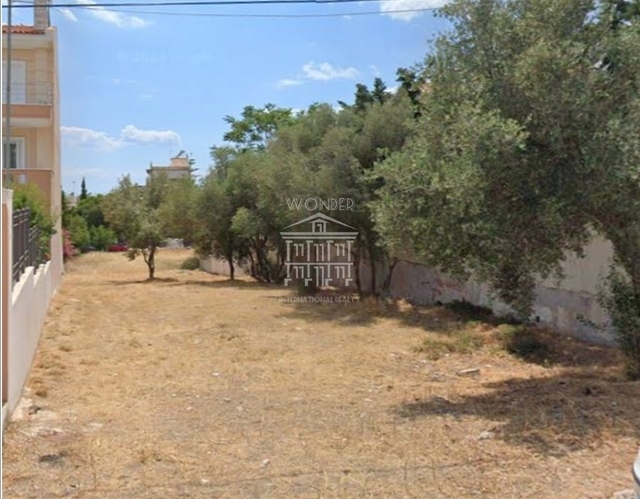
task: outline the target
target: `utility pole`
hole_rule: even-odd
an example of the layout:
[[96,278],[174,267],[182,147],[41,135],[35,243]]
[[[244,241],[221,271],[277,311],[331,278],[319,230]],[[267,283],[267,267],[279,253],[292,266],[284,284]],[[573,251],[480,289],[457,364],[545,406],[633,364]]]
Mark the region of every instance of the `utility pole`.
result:
[[11,77],[12,55],[12,0],[8,0],[7,31],[7,61],[6,82],[5,111],[6,124],[5,125],[5,136],[3,168],[10,168],[11,154],[10,150],[11,128]]

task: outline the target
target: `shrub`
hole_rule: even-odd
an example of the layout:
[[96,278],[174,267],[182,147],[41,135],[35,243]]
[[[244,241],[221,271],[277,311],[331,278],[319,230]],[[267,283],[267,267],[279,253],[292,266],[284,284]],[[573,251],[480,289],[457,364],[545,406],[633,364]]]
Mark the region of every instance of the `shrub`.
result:
[[200,261],[198,257],[197,256],[193,256],[188,258],[183,261],[180,267],[181,269],[186,270],[198,270],[200,267]]
[[43,191],[35,184],[28,182],[24,184],[20,183],[9,185],[13,191],[12,204],[14,210],[26,208],[30,209],[30,225],[40,228],[40,250],[42,255],[49,255],[50,251],[50,244],[51,236],[55,234],[55,225],[54,220],[49,213],[49,209],[46,197]]
[[75,247],[81,250],[89,246],[91,239],[89,230],[86,222],[84,218],[78,214],[74,214],[69,219],[69,231],[71,240]]
[[635,291],[629,279],[612,266],[607,279],[607,287],[600,292],[600,302],[609,314],[616,335],[616,339],[620,348],[626,359],[626,369],[629,379],[640,379],[640,293]]
[[532,328],[521,325],[501,325],[497,333],[498,339],[501,345],[508,353],[526,360],[542,363],[548,360],[550,354],[548,346],[542,341],[538,337]]
[[63,229],[63,260],[66,261],[70,258],[74,257],[78,254],[78,250],[73,244],[71,238],[70,233],[67,229]]
[[110,229],[102,225],[95,227],[89,228],[91,245],[98,250],[106,250],[108,246],[115,243],[117,239],[115,233]]

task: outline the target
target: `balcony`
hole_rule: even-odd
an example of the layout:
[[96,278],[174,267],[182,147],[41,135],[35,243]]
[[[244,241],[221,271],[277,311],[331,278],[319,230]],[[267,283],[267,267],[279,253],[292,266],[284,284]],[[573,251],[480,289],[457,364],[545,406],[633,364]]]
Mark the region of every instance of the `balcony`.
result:
[[[24,119],[47,120],[39,124],[47,126],[51,117],[51,108],[53,104],[53,87],[51,83],[45,82],[34,82],[32,83],[15,83],[11,85],[11,118],[18,120]],[[6,86],[2,87],[2,113],[6,117],[7,90]],[[26,122],[25,125],[30,126]]]
[[52,189],[53,171],[51,170],[39,169],[2,169],[3,181],[3,186],[6,188],[11,189],[13,185],[19,184],[32,183],[38,186],[42,191],[44,195],[44,199],[50,210],[52,206]]

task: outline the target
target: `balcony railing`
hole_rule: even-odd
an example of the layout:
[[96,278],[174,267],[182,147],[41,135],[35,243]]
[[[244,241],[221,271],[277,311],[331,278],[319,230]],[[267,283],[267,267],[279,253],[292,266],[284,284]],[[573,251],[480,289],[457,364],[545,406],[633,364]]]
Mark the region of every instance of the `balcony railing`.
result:
[[[11,105],[18,105],[23,104],[30,105],[40,105],[51,106],[53,102],[53,88],[50,82],[33,82],[23,84],[17,83],[11,84]],[[7,104],[7,89],[6,84],[3,84],[2,93],[2,104]]]
[[13,245],[13,251],[12,274],[13,282],[18,282],[27,267],[33,266],[36,272],[39,265],[45,261],[42,254],[40,244],[40,229],[36,226],[30,225],[30,210],[27,208],[13,211],[13,229],[12,233]]

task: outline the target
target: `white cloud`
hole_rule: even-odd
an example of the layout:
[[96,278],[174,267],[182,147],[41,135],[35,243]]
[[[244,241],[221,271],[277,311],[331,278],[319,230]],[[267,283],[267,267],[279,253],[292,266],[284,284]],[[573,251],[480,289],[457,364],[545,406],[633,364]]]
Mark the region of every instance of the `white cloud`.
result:
[[122,146],[119,139],[111,137],[106,133],[87,128],[77,127],[70,127],[62,126],[61,130],[63,138],[66,142],[73,146],[83,146],[103,152],[108,152],[116,149]]
[[[107,23],[112,24],[120,28],[127,28],[134,29],[143,28],[149,25],[148,22],[137,16],[129,15],[112,11],[100,6],[93,6],[86,9],[87,12],[95,18]],[[96,0],[76,0],[77,3],[81,5],[91,6],[96,4]]]
[[181,144],[181,139],[179,134],[171,130],[166,130],[162,131],[158,130],[145,130],[139,129],[133,125],[126,125],[121,132],[121,139],[127,142],[131,142],[141,144]]
[[181,137],[177,132],[170,130],[148,130],[140,129],[133,125],[127,125],[121,131],[118,137],[111,136],[107,133],[87,128],[62,126],[61,129],[63,140],[68,144],[75,147],[83,147],[95,150],[101,152],[109,152],[130,145],[175,144],[181,144]]
[[298,74],[295,78],[286,78],[279,80],[276,84],[276,88],[284,88],[302,84],[309,81],[328,81],[338,79],[351,79],[356,78],[360,73],[355,67],[341,68],[337,68],[327,62],[320,63],[308,62],[302,66],[302,72]]
[[326,81],[336,79],[351,79],[356,77],[359,73],[354,67],[342,68],[334,68],[331,64],[326,62],[318,64],[314,62],[310,62],[302,66],[303,68],[304,76],[308,79],[313,80]]
[[[383,0],[380,4],[380,11],[393,19],[404,21],[409,21],[423,14],[418,9],[440,8],[446,4],[449,0]],[[393,12],[395,11],[406,11],[404,12]],[[411,12],[405,12],[410,10],[414,10]]]
[[298,79],[286,78],[279,80],[276,85],[279,88],[283,88],[292,86],[296,86],[302,84],[302,81]]
[[67,8],[58,8],[59,12],[68,20],[74,22],[78,22],[78,20],[74,13],[69,9]]

